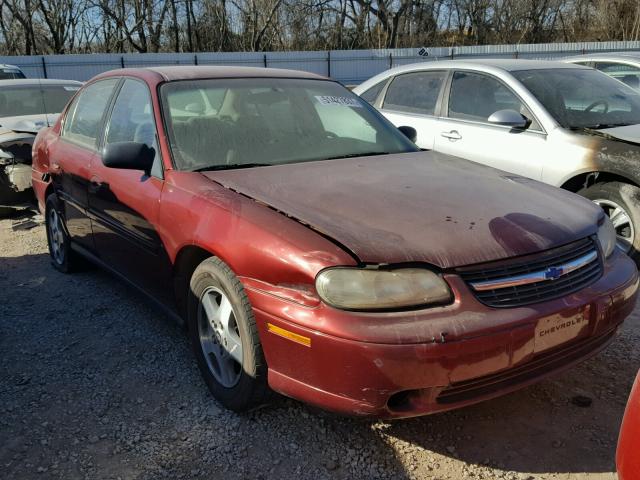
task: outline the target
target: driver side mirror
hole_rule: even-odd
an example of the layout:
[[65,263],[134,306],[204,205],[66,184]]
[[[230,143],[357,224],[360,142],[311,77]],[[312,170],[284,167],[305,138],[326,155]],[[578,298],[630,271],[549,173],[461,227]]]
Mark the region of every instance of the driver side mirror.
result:
[[529,121],[525,116],[514,110],[507,109],[505,110],[500,110],[495,112],[490,116],[488,118],[488,122],[497,125],[505,126],[518,129],[523,129],[527,127],[529,123]]
[[116,142],[105,145],[102,154],[102,163],[109,168],[140,170],[149,176],[155,156],[155,149],[143,143],[135,142]]
[[417,139],[417,132],[415,128],[408,126],[401,126],[397,129],[401,132],[410,140],[415,143]]

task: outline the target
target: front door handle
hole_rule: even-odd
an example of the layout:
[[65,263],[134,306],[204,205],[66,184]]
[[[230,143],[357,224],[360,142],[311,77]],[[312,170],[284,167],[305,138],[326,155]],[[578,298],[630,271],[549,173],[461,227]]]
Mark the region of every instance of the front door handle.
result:
[[445,138],[447,138],[453,141],[458,140],[460,140],[462,137],[457,130],[452,130],[448,132],[441,132],[441,136]]

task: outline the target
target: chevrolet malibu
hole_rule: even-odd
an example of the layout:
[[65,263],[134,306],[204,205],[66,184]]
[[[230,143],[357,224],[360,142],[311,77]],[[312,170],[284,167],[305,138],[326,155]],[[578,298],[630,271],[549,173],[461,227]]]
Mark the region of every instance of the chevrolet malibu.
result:
[[112,71],[94,78],[79,91],[53,127],[40,132],[34,145],[33,183],[44,214],[53,267],[70,273],[86,258],[138,288],[187,329],[202,376],[216,399],[232,410],[243,411],[265,403],[273,391],[337,412],[393,418],[420,415],[459,407],[521,388],[583,360],[607,346],[634,305],[638,281],[635,264],[615,246],[615,231],[602,210],[579,196],[531,180],[443,154],[423,152],[365,102],[334,81],[310,74],[283,70],[212,67],[163,67]]

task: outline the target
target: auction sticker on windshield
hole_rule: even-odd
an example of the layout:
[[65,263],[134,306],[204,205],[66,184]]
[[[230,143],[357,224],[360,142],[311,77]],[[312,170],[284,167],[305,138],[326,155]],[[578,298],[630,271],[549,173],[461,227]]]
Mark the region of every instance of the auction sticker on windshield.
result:
[[577,337],[583,329],[587,327],[589,322],[589,305],[584,310],[573,316],[567,317],[559,315],[555,315],[539,320],[535,328],[534,349],[534,353],[549,349],[573,339]]
[[359,100],[355,98],[337,96],[321,95],[314,97],[323,105],[336,105],[352,107],[363,107]]

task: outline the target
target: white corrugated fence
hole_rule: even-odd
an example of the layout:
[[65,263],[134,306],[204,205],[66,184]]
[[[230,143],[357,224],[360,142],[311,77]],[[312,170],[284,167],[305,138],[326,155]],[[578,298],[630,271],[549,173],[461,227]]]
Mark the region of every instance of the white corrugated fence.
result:
[[627,51],[640,50],[640,41],[622,42],[596,42],[446,47],[367,50],[303,51],[289,52],[221,52],[199,53],[95,54],[80,54],[33,56],[0,56],[0,62],[19,66],[28,77],[71,79],[84,81],[102,72],[123,67],[139,67],[165,65],[238,65],[260,67],[285,68],[308,71],[331,77],[346,84],[357,84],[393,66],[449,58],[493,57],[551,59],[593,52]]

